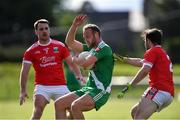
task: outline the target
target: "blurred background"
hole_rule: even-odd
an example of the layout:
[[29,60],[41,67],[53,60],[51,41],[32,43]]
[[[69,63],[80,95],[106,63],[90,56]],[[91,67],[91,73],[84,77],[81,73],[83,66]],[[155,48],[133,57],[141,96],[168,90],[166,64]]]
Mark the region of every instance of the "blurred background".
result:
[[[89,18],[89,23],[94,23],[100,26],[102,30],[102,36],[105,41],[112,46],[113,50],[123,55],[141,56],[144,51],[143,42],[140,37],[140,33],[145,29],[155,27],[162,29],[164,33],[164,42],[166,49],[171,57],[173,63],[180,63],[180,57],[178,54],[180,43],[180,1],[178,0],[103,0],[103,2],[100,0],[37,0],[26,1],[22,0],[2,0],[0,6],[0,14],[1,12],[0,21],[0,61],[21,61],[22,55],[25,49],[29,47],[33,43],[36,41],[36,38],[33,31],[33,24],[37,19],[44,18],[50,21],[52,36],[54,38],[60,39],[63,42],[68,29],[72,21],[76,14],[83,13],[87,14]],[[76,36],[82,40],[81,30]]]
[[[0,90],[0,119],[15,118],[29,118],[31,111],[32,104],[30,100],[29,105],[27,112],[25,107],[19,109],[18,102],[19,92],[18,83],[19,75],[23,54],[27,48],[31,46],[37,39],[34,33],[33,23],[38,19],[44,18],[50,21],[51,33],[52,38],[57,39],[64,43],[66,34],[75,16],[81,13],[88,15],[88,23],[95,23],[101,28],[103,40],[111,46],[114,52],[124,55],[135,57],[143,57],[143,53],[145,52],[143,41],[140,36],[142,31],[147,28],[151,28],[155,27],[163,30],[164,36],[163,46],[168,53],[174,65],[174,69],[176,98],[180,97],[180,56],[178,51],[180,51],[180,0],[28,0],[1,0],[0,3]],[[116,76],[125,76],[127,81],[138,71],[138,68],[131,67],[122,63],[117,63],[113,75]],[[131,102],[127,105],[130,107],[138,101],[138,99],[144,90],[147,84],[145,83],[138,92],[134,92],[127,97]],[[158,119],[162,119],[164,115],[170,118],[180,119],[178,111],[175,110],[178,105],[180,108],[180,102],[177,100],[172,108],[173,113],[169,117],[167,113],[172,113],[167,111]],[[31,70],[28,83],[28,90],[32,95],[34,75],[33,70]],[[114,82],[114,88],[113,95],[115,97],[123,82],[120,83]],[[81,41],[83,41],[82,34],[82,30],[79,30],[76,37]],[[129,108],[128,108],[126,117],[113,117],[116,118],[130,118]],[[12,113],[14,108],[20,111],[17,117],[16,113]],[[45,113],[52,116],[51,110]],[[7,101],[11,101],[7,104],[10,104],[9,109],[6,105]],[[126,104],[126,101],[121,101],[117,104],[123,103]],[[93,112],[92,114],[91,111],[89,116],[97,113]],[[131,101],[133,97],[135,101]],[[46,114],[44,118],[48,118]],[[103,118],[101,115],[99,118]],[[121,80],[122,78],[117,78]],[[114,103],[112,102],[107,104]]]

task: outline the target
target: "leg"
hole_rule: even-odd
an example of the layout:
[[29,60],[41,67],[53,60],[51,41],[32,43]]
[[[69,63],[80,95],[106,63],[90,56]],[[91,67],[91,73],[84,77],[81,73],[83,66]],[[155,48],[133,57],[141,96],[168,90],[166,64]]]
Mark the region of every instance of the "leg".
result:
[[71,111],[74,119],[84,119],[84,117],[82,112],[84,111],[88,111],[93,109],[94,107],[95,109],[95,103],[91,96],[90,96],[87,94],[84,95],[74,101],[71,105]]
[[48,102],[44,97],[44,96],[38,94],[34,96],[34,106],[33,113],[31,119],[34,120],[40,119],[42,115],[43,111],[45,107],[48,103]]
[[67,111],[66,109],[66,115],[68,120],[74,119],[73,118],[72,114],[69,108]]
[[131,114],[133,120],[137,111],[138,104],[139,103],[135,104],[131,110]]
[[56,119],[67,119],[66,112],[66,110],[70,109],[71,103],[79,97],[73,92],[72,92],[70,93],[69,93],[59,98],[55,103],[55,109]]
[[156,113],[157,108],[158,108],[157,104],[153,101],[149,99],[143,97],[138,105],[135,109],[136,109],[135,115],[133,119],[148,119],[155,111]]

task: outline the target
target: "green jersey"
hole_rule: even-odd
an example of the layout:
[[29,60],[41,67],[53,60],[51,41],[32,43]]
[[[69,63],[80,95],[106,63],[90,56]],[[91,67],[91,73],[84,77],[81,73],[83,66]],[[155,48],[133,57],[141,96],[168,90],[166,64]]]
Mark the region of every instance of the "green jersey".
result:
[[74,91],[80,89],[82,87],[80,83],[79,84],[79,80],[77,80],[73,72],[72,73],[70,69],[69,68],[69,67],[65,61],[64,63],[64,68],[66,80],[67,86],[70,91]]
[[98,60],[96,62],[94,67],[90,70],[87,81],[86,86],[86,87],[90,87],[100,89],[109,93],[110,93],[111,89],[111,85],[112,75],[114,64],[114,60],[111,48],[103,41],[102,42],[101,41],[96,49],[93,49],[95,48],[90,49],[86,46],[88,45],[83,45],[83,50],[86,51],[90,51],[92,55],[94,55]]

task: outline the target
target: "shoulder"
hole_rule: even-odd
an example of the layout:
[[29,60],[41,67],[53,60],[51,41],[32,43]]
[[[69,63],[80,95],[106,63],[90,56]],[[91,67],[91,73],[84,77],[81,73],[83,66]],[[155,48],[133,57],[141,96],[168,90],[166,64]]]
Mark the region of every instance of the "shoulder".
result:
[[144,53],[148,54],[157,52],[159,50],[155,47],[154,47],[152,48],[151,48],[145,51],[147,52]]
[[52,40],[52,42],[51,43],[62,47],[66,47],[65,44],[57,40]]
[[96,53],[106,56],[112,55],[112,51],[110,47],[106,44],[102,44],[94,50]]
[[104,43],[100,46],[100,50],[101,48],[104,52],[108,53],[111,53],[112,51],[111,47],[105,43]]
[[164,49],[161,47],[154,47],[146,51],[146,53],[158,53],[156,54],[162,53],[166,53]]
[[38,45],[39,47],[38,42],[35,42],[34,44],[29,47],[26,51],[27,52],[31,51],[38,47]]
[[100,49],[104,49],[111,50],[111,47],[108,45],[103,41],[104,42],[100,42],[102,43],[97,47]]

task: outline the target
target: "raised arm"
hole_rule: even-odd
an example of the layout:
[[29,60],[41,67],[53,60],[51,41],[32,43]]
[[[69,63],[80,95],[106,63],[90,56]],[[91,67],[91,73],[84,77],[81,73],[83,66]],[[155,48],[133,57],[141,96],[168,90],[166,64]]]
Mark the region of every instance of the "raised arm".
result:
[[77,53],[79,53],[83,51],[83,47],[82,43],[76,40],[75,41],[75,37],[78,27],[79,29],[79,26],[83,24],[87,17],[86,15],[80,15],[76,16],[76,17],[73,22],[66,36],[65,42],[69,48],[73,51]]

